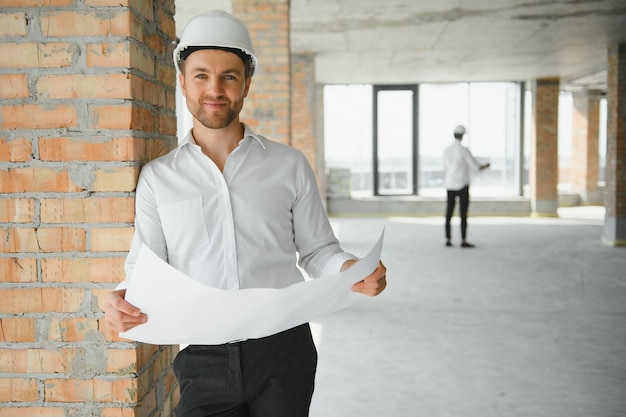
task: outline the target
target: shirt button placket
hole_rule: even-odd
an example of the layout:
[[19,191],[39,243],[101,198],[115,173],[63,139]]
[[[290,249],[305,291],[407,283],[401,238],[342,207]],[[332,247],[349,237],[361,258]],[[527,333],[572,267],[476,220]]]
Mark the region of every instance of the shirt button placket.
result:
[[234,239],[234,230],[233,223],[231,218],[224,219],[225,227],[230,237],[229,242],[226,254],[227,258],[227,268],[229,271],[229,283],[228,285],[230,290],[235,290],[239,289],[238,280],[236,252],[235,244]]

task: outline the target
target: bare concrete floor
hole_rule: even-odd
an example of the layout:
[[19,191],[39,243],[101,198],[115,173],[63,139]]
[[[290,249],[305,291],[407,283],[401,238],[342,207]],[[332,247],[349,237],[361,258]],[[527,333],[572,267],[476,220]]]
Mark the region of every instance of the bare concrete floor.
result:
[[550,219],[475,217],[469,219],[469,240],[478,246],[473,249],[460,249],[458,224],[452,229],[456,239],[452,248],[444,247],[443,218],[332,218],[343,247],[359,256],[365,255],[385,227],[383,259],[388,269],[388,288],[379,298],[361,300],[354,307],[311,323],[319,351],[317,384],[310,417],[626,417],[626,249],[604,246],[601,242],[603,212],[601,208],[561,209],[559,218]]

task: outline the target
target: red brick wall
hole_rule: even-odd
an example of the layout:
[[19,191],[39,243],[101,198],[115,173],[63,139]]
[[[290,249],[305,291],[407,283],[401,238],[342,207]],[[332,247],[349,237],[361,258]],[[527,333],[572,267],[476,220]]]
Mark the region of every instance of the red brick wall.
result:
[[305,154],[315,173],[319,178],[319,173],[318,158],[324,158],[318,151],[319,149],[317,141],[317,109],[316,90],[314,68],[314,55],[296,55],[291,57],[292,61],[291,66],[291,145],[300,150]]
[[607,99],[607,145],[606,168],[606,198],[605,205],[606,211],[603,241],[615,246],[626,246],[626,43],[612,45],[609,49],[608,54]]
[[[626,218],[626,44],[618,44],[609,48],[608,64],[607,109],[607,144],[606,177],[606,204],[607,216]],[[626,239],[626,235],[621,238]]]
[[558,182],[558,113],[559,79],[540,79],[536,81],[534,90],[533,113],[533,128],[531,146],[531,156],[529,178],[532,210],[535,215],[555,215],[558,204],[557,186]]
[[176,402],[177,389],[170,364],[177,349],[133,343],[119,339],[103,322],[101,308],[105,294],[124,278],[123,263],[133,230],[133,193],[140,165],[175,146],[175,71],[170,58],[174,31],[174,0],[48,0],[43,2],[28,0],[3,0],[0,15],[0,267],[0,417],[54,416],[168,416]]
[[289,49],[289,0],[232,0],[232,12],[248,26],[259,61],[259,66],[253,78],[252,86],[241,116],[242,120],[254,128],[256,132],[278,142],[290,145],[304,152],[318,179],[318,186],[324,195],[323,156],[319,151],[317,107],[313,56],[291,56]]
[[243,21],[248,27],[259,62],[259,67],[255,73],[250,92],[240,118],[248,124],[258,133],[280,143],[291,144],[290,119],[290,67],[289,44],[289,0],[232,0],[232,13]]

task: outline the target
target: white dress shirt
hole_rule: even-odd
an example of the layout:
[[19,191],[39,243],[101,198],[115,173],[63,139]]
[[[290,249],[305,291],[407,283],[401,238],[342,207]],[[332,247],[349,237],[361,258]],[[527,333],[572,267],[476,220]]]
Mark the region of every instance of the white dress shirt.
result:
[[454,142],[445,149],[443,157],[444,173],[444,187],[448,190],[452,190],[456,191],[461,189],[470,184],[470,169],[479,170],[481,165],[472,155],[468,148],[462,146],[460,140],[455,139]]
[[[356,258],[341,249],[332,229],[318,191],[315,177],[304,155],[298,150],[269,140],[256,134],[245,125],[244,137],[229,156],[222,172],[195,142],[190,131],[183,142],[173,151],[144,165],[139,178],[136,193],[135,233],[125,266],[127,278],[131,276],[141,243],[145,244],[169,264],[200,282],[216,288],[231,290],[250,288],[281,288],[303,280],[302,274],[296,265],[297,253],[300,266],[312,277],[338,272],[344,260]],[[117,288],[126,288],[124,282]]]

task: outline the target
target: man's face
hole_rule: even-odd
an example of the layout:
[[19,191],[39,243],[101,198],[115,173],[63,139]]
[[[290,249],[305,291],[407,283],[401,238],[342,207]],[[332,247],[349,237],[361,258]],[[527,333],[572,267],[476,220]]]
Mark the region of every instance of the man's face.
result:
[[186,99],[186,103],[193,117],[209,129],[220,129],[230,125],[233,121],[237,120],[250,86],[251,78],[245,78],[245,66],[241,59],[233,53],[217,49],[207,49],[196,51],[190,54],[182,65],[182,71],[179,77],[182,92]]

